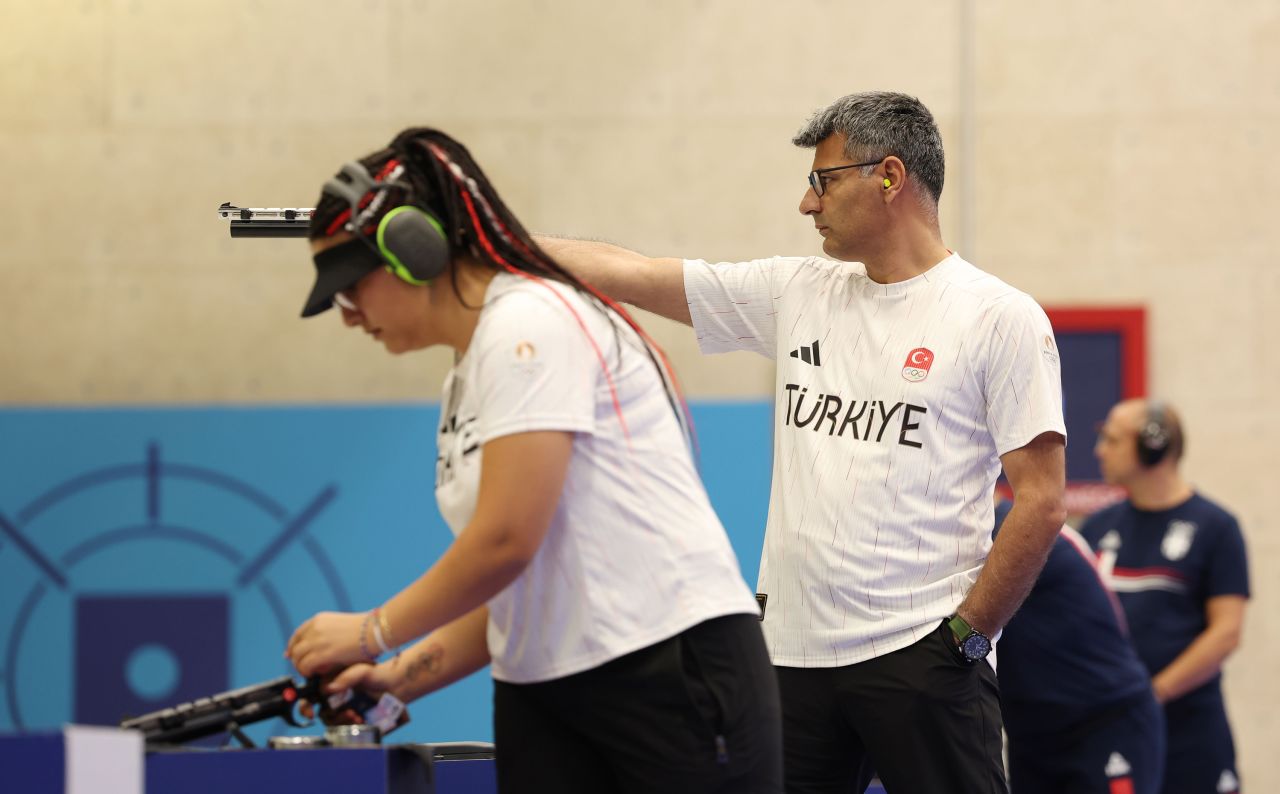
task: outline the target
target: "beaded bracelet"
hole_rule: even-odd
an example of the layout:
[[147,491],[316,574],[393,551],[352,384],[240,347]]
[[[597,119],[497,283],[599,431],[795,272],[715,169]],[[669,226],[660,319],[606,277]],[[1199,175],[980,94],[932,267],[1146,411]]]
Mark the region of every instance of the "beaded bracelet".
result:
[[361,651],[368,660],[377,660],[378,654],[370,652],[365,640],[366,631],[374,617],[373,612],[366,613],[364,620],[361,625],[359,636],[359,643]]

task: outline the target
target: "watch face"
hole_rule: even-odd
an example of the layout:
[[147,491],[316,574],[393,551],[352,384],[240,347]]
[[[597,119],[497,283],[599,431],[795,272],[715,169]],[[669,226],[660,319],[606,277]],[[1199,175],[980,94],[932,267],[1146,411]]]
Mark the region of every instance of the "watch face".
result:
[[961,644],[961,649],[966,659],[975,662],[985,658],[989,654],[991,649],[991,645],[988,639],[980,633],[975,631],[968,636]]

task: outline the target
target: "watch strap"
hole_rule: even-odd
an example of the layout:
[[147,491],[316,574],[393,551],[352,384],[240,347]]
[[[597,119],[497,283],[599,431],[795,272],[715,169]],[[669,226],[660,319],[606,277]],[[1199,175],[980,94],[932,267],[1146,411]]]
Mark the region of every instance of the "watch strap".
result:
[[958,645],[966,639],[975,631],[959,614],[954,614],[946,621]]

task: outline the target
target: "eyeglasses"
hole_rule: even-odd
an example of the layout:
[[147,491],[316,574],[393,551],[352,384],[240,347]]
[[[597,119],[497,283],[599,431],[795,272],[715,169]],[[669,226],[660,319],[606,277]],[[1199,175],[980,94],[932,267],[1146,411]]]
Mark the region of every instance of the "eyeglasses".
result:
[[355,302],[353,293],[349,290],[343,290],[334,294],[333,298],[333,302],[342,309],[351,312],[359,312],[359,308]]
[[877,165],[884,161],[884,157],[874,161],[817,169],[810,172],[808,176],[809,185],[813,190],[816,196],[820,197],[824,195],[825,191],[825,186],[822,180],[822,175],[826,173],[840,170]]

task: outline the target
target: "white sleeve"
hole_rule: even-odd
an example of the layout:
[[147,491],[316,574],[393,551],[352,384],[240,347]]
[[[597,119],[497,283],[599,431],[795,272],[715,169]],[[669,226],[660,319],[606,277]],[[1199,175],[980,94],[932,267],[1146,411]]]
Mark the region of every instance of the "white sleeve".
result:
[[984,389],[987,403],[987,421],[998,455],[1023,447],[1044,432],[1056,432],[1065,437],[1059,355],[1049,320],[1041,307],[1027,295],[1019,292],[995,306],[987,316],[981,362],[985,371]]
[[[546,298],[517,290],[502,296],[473,336],[471,354],[478,356],[474,372],[478,439],[481,444],[500,436],[543,430],[593,432],[595,424],[594,404],[596,378],[601,366],[584,330],[566,307],[557,303],[553,295]],[[612,341],[598,338],[595,343],[603,352]],[[577,311],[596,311],[591,307],[578,307]],[[584,316],[585,327],[593,324]]]
[[776,359],[776,299],[780,297],[778,285],[787,283],[789,274],[778,271],[793,271],[804,260],[800,258],[776,257],[745,262],[711,264],[703,260],[685,260],[683,269],[686,295],[693,325],[701,351],[705,355],[746,349]]

